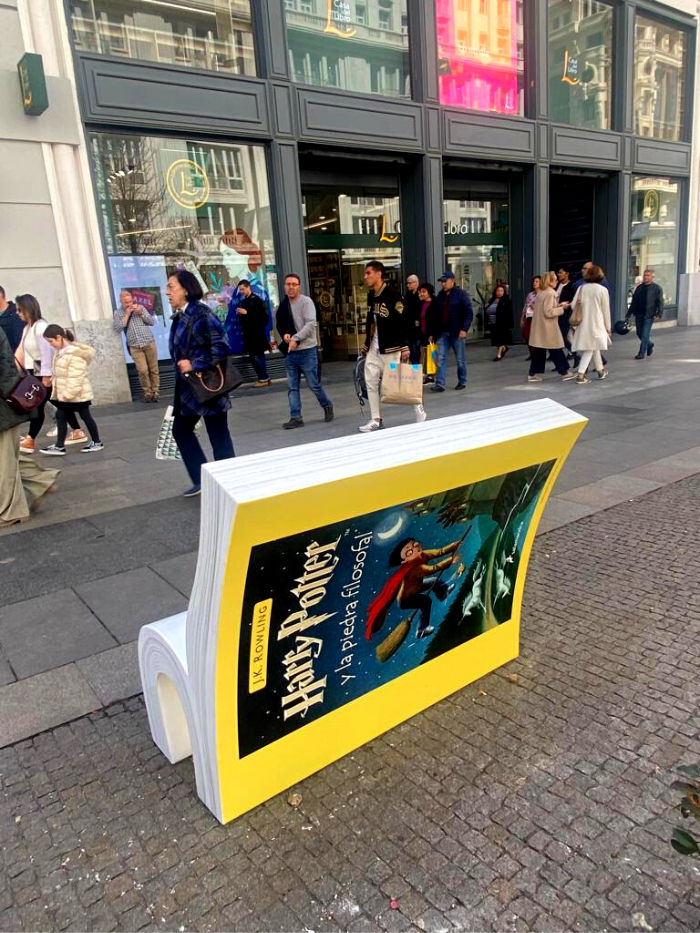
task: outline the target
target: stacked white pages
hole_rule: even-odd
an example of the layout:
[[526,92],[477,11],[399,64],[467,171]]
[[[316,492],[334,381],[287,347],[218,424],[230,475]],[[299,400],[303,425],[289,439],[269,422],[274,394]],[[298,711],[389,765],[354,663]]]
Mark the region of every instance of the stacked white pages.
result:
[[172,763],[192,754],[199,797],[224,823],[518,655],[520,609],[527,561],[539,518],[563,462],[587,420],[548,399],[360,435],[356,435],[209,464],[203,470],[200,547],[195,581],[188,611],[142,628],[138,642],[141,676],[154,741]]

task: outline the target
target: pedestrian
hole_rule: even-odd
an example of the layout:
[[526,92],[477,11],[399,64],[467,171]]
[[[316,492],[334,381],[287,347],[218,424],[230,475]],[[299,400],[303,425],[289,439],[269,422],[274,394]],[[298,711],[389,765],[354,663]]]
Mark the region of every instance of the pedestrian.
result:
[[93,394],[92,388],[88,376],[88,368],[95,355],[93,347],[76,342],[72,332],[52,323],[45,328],[44,337],[51,346],[54,352],[51,381],[52,389],[52,399],[57,409],[56,416],[58,430],[55,444],[40,449],[40,453],[52,456],[64,456],[66,452],[66,441],[69,415],[75,418],[79,416],[84,423],[90,436],[90,442],[81,449],[81,453],[91,453],[103,450],[104,446],[100,438],[98,429],[90,410]]
[[562,305],[564,309],[558,320],[567,352],[570,357],[572,348],[568,336],[570,328],[571,304],[577,289],[576,285],[571,278],[568,270],[561,267],[557,273],[558,285],[555,291],[557,298],[557,303]]
[[563,306],[557,304],[555,289],[557,277],[553,271],[548,271],[541,276],[541,285],[534,304],[530,338],[531,361],[528,378],[528,382],[541,382],[545,367],[548,350],[559,373],[565,381],[576,377],[576,372],[569,369],[564,348],[564,341],[557,320],[564,310]]
[[579,358],[577,384],[586,384],[591,381],[586,377],[586,372],[592,360],[600,380],[607,377],[608,371],[603,364],[602,351],[608,348],[611,341],[611,319],[609,293],[602,284],[604,274],[600,267],[593,265],[586,270],[584,285],[577,290],[573,300],[571,321],[575,322],[574,333],[571,345],[574,352]]
[[403,298],[404,312],[408,317],[411,323],[409,338],[409,363],[420,364],[422,355],[421,326],[421,310],[422,304],[419,293],[420,281],[416,274],[411,274],[406,278],[407,290]]
[[424,384],[430,383],[434,383],[434,375],[427,372],[428,368],[428,346],[430,339],[429,326],[431,319],[431,306],[434,298],[435,292],[434,286],[429,282],[424,282],[419,285],[419,297],[421,302],[420,317],[421,347],[422,351],[421,356],[421,360],[424,374],[423,379]]
[[[24,454],[30,455],[35,452],[37,439],[45,422],[45,412],[51,393],[51,380],[54,352],[52,348],[45,338],[48,322],[43,319],[40,305],[36,297],[30,294],[16,296],[15,303],[18,317],[23,327],[20,343],[15,352],[16,359],[28,373],[41,378],[44,385],[48,390],[44,401],[35,411],[34,417],[30,420],[28,434],[20,438],[20,451]],[[81,429],[75,417],[71,416],[69,423],[72,429],[69,436],[66,440],[67,444],[85,444],[87,437]]]
[[243,334],[244,348],[249,355],[250,361],[256,373],[257,380],[254,384],[255,388],[271,387],[265,354],[270,348],[268,337],[268,310],[262,299],[252,291],[250,281],[246,279],[241,279],[238,284],[237,288],[242,297],[240,304],[236,307],[236,312],[239,316]]
[[646,268],[643,274],[643,281],[635,289],[627,317],[635,315],[636,329],[637,336],[640,340],[640,347],[635,359],[642,360],[653,354],[654,344],[650,339],[653,322],[661,320],[664,303],[662,287],[654,281],[654,269]]
[[[392,363],[408,363],[410,358],[409,341],[412,328],[411,320],[404,314],[404,306],[400,296],[385,282],[385,268],[382,262],[373,259],[365,267],[364,280],[369,289],[367,301],[368,305],[365,332],[365,344],[361,351],[366,357],[365,376],[371,418],[369,422],[359,428],[361,433],[368,433],[384,427],[381,415],[380,384],[385,366]],[[424,422],[427,416],[422,403],[414,406],[415,421]]]
[[19,426],[28,416],[16,410],[6,400],[6,396],[14,389],[19,376],[13,352],[4,329],[0,327],[0,529],[25,521],[38,507],[42,497],[54,491],[59,471],[52,469],[44,469],[28,457],[20,453],[18,441]]
[[495,288],[489,304],[486,309],[489,318],[491,346],[498,349],[493,361],[499,361],[505,357],[512,342],[513,314],[513,305],[505,284],[499,284]]
[[328,423],[334,420],[333,404],[321,383],[319,369],[316,308],[311,298],[301,293],[301,283],[299,275],[291,273],[284,278],[285,297],[280,304],[276,318],[277,328],[287,348],[285,361],[287,377],[290,419],[282,425],[286,430],[303,426],[300,386],[301,374],[305,376],[307,384],[317,399],[324,413],[324,420]]
[[[527,296],[522,310],[520,323],[523,339],[528,346],[528,353],[530,353],[529,338],[535,301],[540,288],[541,280],[540,276],[535,276],[532,281],[530,290]],[[530,361],[530,354],[525,361]]]
[[201,467],[207,460],[195,433],[196,424],[203,418],[216,461],[236,456],[228,426],[227,414],[231,406],[228,394],[220,395],[212,402],[200,403],[185,376],[189,373],[208,369],[220,363],[225,363],[230,353],[229,343],[221,323],[202,300],[203,292],[197,277],[189,271],[177,270],[169,276],[166,293],[174,312],[169,341],[170,354],[176,366],[175,394],[173,404],[173,434],[192,484],[184,493],[185,497],[198,496],[201,491]]
[[145,402],[154,403],[158,401],[160,382],[157,347],[152,330],[156,322],[156,317],[134,299],[130,289],[124,288],[120,292],[121,307],[115,310],[113,318],[115,331],[125,334],[127,348],[135,364]]
[[438,280],[442,285],[442,289],[433,302],[432,313],[431,335],[437,344],[438,350],[437,370],[435,384],[430,390],[434,392],[445,392],[447,359],[449,349],[453,350],[457,363],[457,384],[454,390],[462,390],[466,388],[467,376],[466,349],[466,337],[473,320],[473,311],[471,301],[466,291],[456,285],[454,273],[447,269]]
[[21,341],[24,325],[17,313],[15,303],[7,300],[5,288],[0,285],[0,327],[4,332],[8,340],[11,349],[14,354]]

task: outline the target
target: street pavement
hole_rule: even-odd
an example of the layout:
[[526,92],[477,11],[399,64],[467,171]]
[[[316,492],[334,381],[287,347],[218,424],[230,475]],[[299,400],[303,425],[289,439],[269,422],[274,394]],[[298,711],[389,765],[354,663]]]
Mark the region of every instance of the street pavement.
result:
[[[140,625],[185,609],[194,579],[200,504],[179,495],[188,483],[182,465],[153,459],[162,407],[139,405],[96,410],[107,450],[89,458],[74,451],[61,461],[60,490],[31,521],[0,534],[0,685],[0,838],[4,868],[0,873],[0,930],[21,929],[475,929],[688,930],[700,928],[699,869],[669,849],[673,766],[698,760],[698,495],[700,491],[700,331],[659,329],[653,358],[636,363],[634,338],[617,339],[610,352],[611,378],[579,388],[548,373],[543,385],[526,384],[523,347],[495,365],[486,347],[470,348],[469,390],[425,398],[430,418],[549,396],[585,414],[591,421],[559,479],[541,526],[525,595],[521,658],[301,784],[302,805],[294,810],[282,795],[227,828],[220,828],[195,797],[191,762],[170,766],[152,744],[140,694],[135,645]],[[330,364],[323,371],[338,417],[326,426],[311,394],[305,394],[306,428],[287,433],[280,428],[287,415],[285,386],[237,393],[230,419],[238,455],[354,432],[368,415],[359,411],[347,364]],[[392,408],[386,423],[402,423],[411,414]]]
[[152,743],[141,697],[126,700],[0,750],[0,930],[443,931],[693,931],[700,928],[700,874],[698,862],[676,854],[668,841],[679,820],[670,786],[678,764],[700,761],[698,733],[700,586],[697,569],[699,475],[668,484],[545,533],[536,541],[524,600],[521,657],[299,784],[299,803],[283,793],[223,828],[197,799],[190,760],[171,767]]

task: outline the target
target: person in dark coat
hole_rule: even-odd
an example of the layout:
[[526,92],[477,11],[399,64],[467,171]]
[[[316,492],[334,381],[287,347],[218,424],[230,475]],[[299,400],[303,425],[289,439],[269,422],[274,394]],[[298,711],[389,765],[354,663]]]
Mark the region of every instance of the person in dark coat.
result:
[[435,297],[431,305],[431,315],[430,335],[438,345],[437,373],[431,391],[436,392],[445,392],[445,385],[448,350],[453,349],[457,362],[457,380],[456,390],[466,389],[467,375],[466,348],[466,337],[473,320],[473,311],[471,301],[466,291],[456,285],[455,274],[447,269],[439,279],[443,289]]
[[664,304],[662,287],[654,281],[654,271],[648,267],[643,274],[643,280],[635,290],[628,313],[628,317],[635,315],[637,337],[640,339],[640,347],[635,359],[642,360],[653,354],[654,344],[650,339],[653,322],[661,320]]
[[420,280],[416,274],[411,274],[406,279],[407,290],[403,298],[404,312],[411,321],[411,327],[409,335],[409,362],[413,364],[420,364],[422,355],[421,326],[421,314],[422,302],[419,295]]
[[24,326],[24,322],[18,317],[16,306],[13,301],[7,301],[5,289],[0,285],[0,327],[4,332],[8,340],[11,349],[14,354],[21,342]]
[[223,395],[206,404],[200,403],[185,377],[186,373],[205,370],[225,361],[230,354],[228,339],[219,320],[202,301],[203,291],[197,278],[189,271],[179,270],[169,276],[166,293],[174,312],[170,335],[170,353],[177,369],[175,390],[173,434],[193,485],[184,493],[185,497],[197,496],[201,491],[201,467],[207,461],[195,433],[196,424],[203,418],[216,460],[231,458],[235,455],[227,420],[227,413],[231,406],[228,395]]
[[506,355],[512,342],[512,330],[514,325],[513,316],[513,306],[512,301],[508,293],[506,285],[500,284],[495,289],[486,310],[489,317],[491,345],[498,348],[494,361],[499,361]]
[[269,322],[267,309],[262,299],[253,292],[249,281],[244,279],[238,283],[238,290],[243,299],[236,309],[243,331],[243,340],[246,351],[255,370],[258,380],[254,385],[255,388],[270,387],[271,383],[268,372],[265,354],[270,348],[268,337],[268,330]]

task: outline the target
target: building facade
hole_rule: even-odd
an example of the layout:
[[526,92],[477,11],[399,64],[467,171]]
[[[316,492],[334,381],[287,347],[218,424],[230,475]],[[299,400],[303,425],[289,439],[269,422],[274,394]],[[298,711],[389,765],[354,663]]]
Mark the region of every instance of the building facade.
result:
[[[380,257],[397,285],[412,271],[432,282],[447,267],[471,293],[477,312],[470,339],[483,336],[483,308],[496,284],[506,282],[519,306],[535,273],[562,265],[574,273],[591,257],[604,266],[612,286],[615,316],[621,317],[645,266],[652,265],[665,291],[665,319],[676,320],[684,272],[697,272],[697,150],[693,160],[698,0],[311,0],[0,0],[0,17],[13,41],[0,99],[16,97],[8,137],[13,161],[2,202],[23,233],[19,238],[4,225],[0,284],[38,293],[54,320],[72,320],[101,347],[108,399],[126,395],[125,359],[110,317],[122,287],[156,314],[159,353],[167,369],[167,275],[178,266],[200,277],[210,306],[226,325],[235,351],[243,351],[237,320],[237,282],[246,277],[273,310],[286,272],[297,272],[319,308],[324,350],[331,359],[353,358],[361,342],[365,300],[362,275],[366,260]],[[41,53],[49,83],[49,109],[40,116],[25,116],[14,82],[16,61],[24,51]],[[47,221],[39,252],[30,233],[38,209]]]

